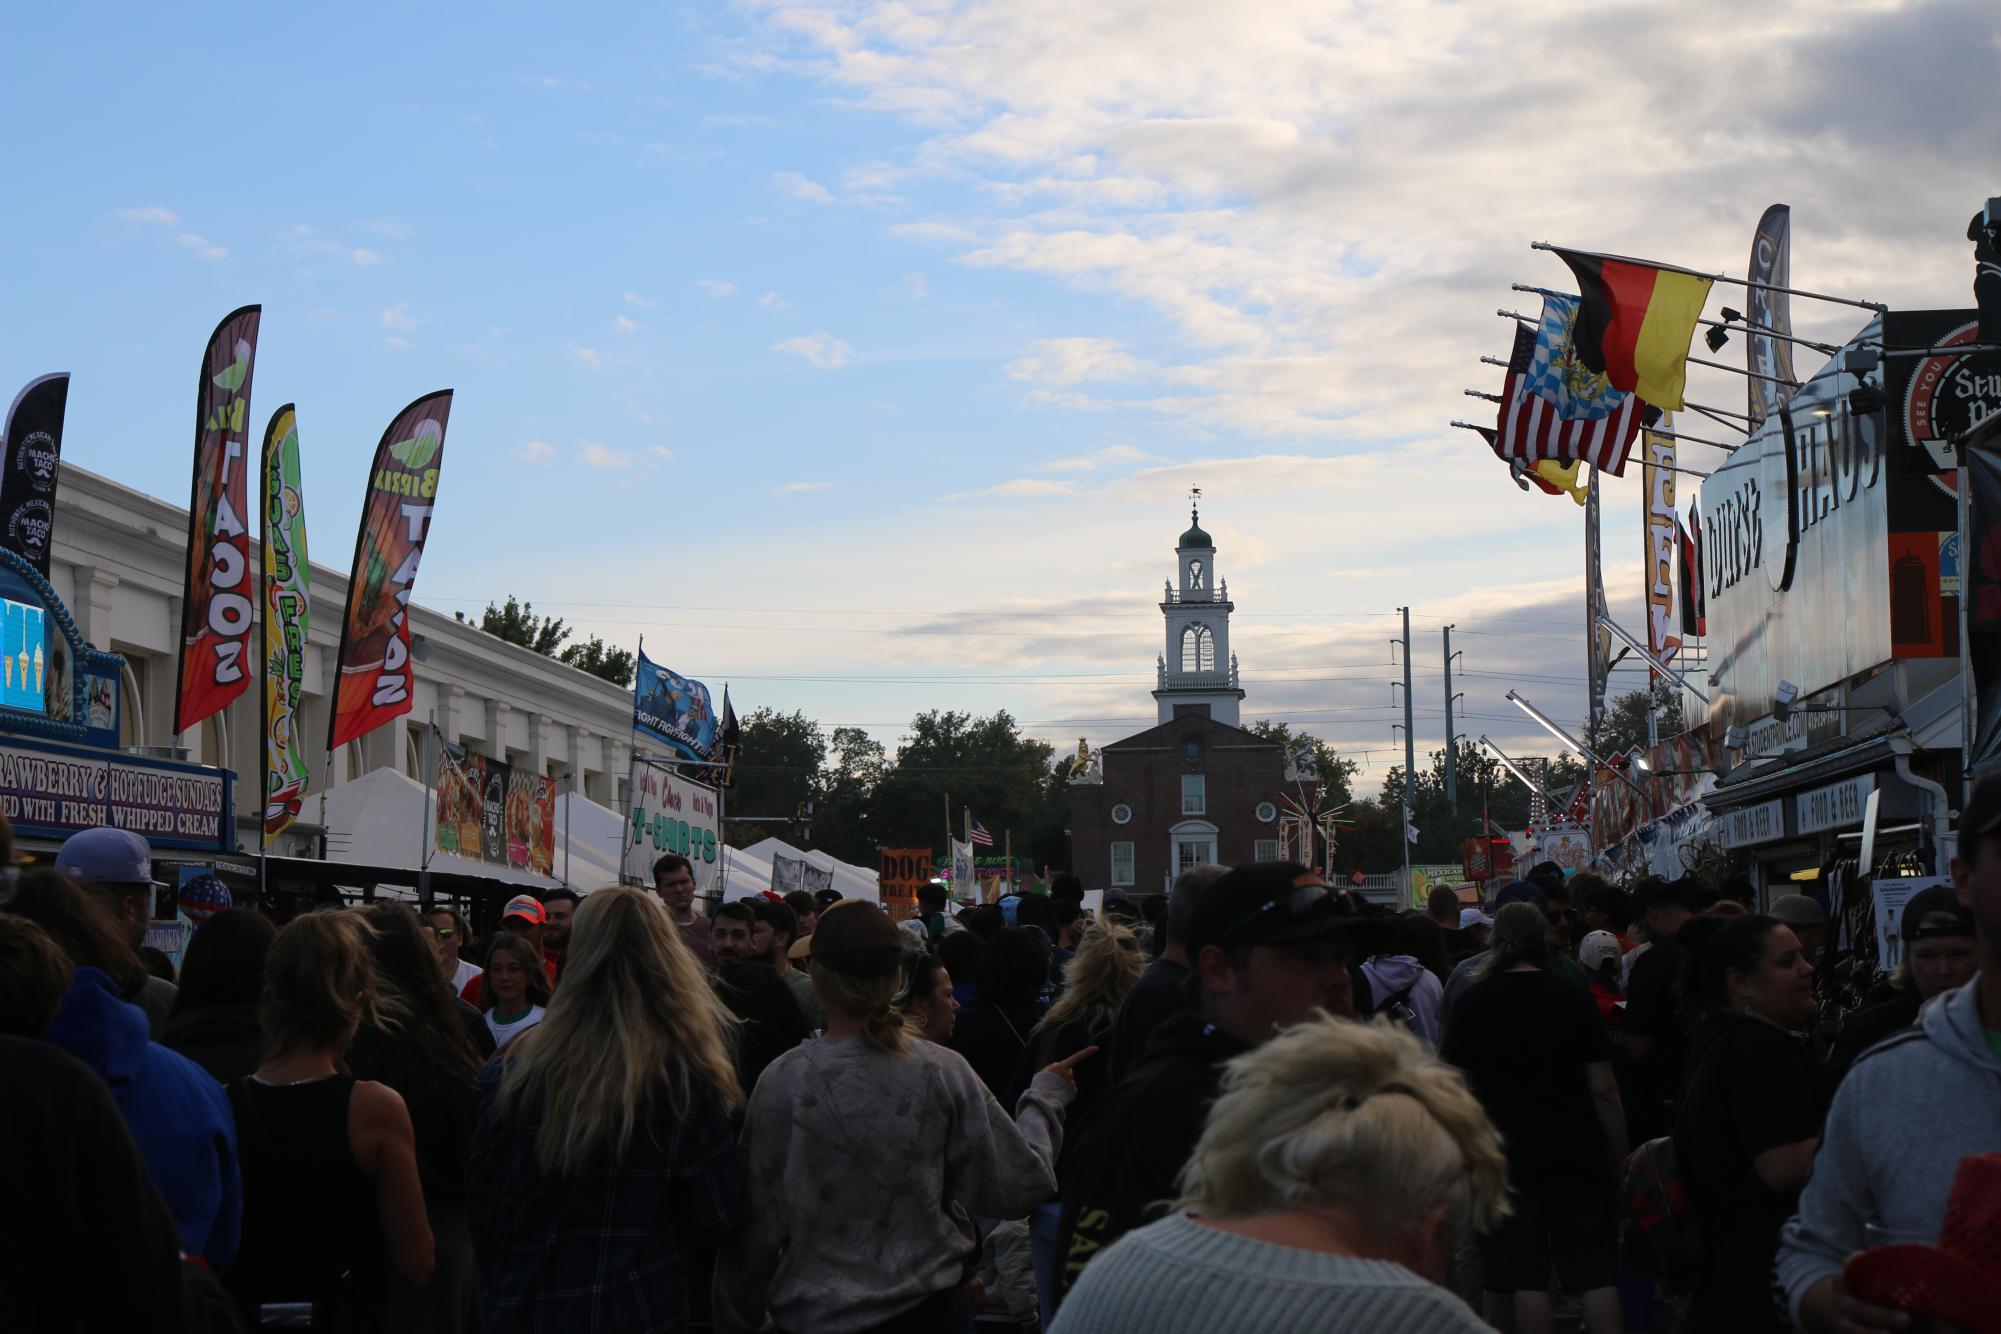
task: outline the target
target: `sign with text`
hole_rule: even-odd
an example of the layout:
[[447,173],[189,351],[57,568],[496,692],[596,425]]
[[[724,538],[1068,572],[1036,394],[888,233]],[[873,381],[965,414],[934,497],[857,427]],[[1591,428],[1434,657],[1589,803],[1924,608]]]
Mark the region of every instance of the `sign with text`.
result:
[[15,740],[0,745],[0,807],[17,835],[60,839],[83,829],[106,826],[132,830],[158,846],[228,851],[234,849],[234,821],[230,812],[230,780],[227,771],[80,751]]
[[920,889],[935,876],[933,854],[930,848],[882,848],[879,853],[879,891],[886,905],[893,901],[914,902]]
[[1834,784],[1796,795],[1797,833],[1803,835],[1833,829],[1856,826],[1862,823],[1864,807],[1875,786],[1875,774],[1865,774]]
[[1724,812],[1721,819],[1722,827],[1719,842],[1726,849],[1734,849],[1776,840],[1784,836],[1784,807],[1782,799],[1772,800]]
[[[1671,663],[1681,648],[1676,619],[1678,610],[1674,583],[1677,521],[1675,471],[1676,439],[1649,431],[1643,435],[1642,476],[1646,504],[1644,569],[1647,607],[1647,638],[1650,651],[1663,662]],[[1659,673],[1650,673],[1650,680],[1658,682]]]
[[230,313],[214,330],[203,354],[198,389],[179,675],[173,730],[178,735],[223,709],[247,689],[250,683],[249,634],[255,619],[256,593],[249,561],[248,457],[246,427],[261,309],[253,304]]
[[651,867],[658,858],[671,852],[689,859],[695,876],[697,895],[708,896],[718,891],[721,848],[718,798],[715,789],[688,781],[661,766],[642,762],[633,771],[622,874],[628,883],[651,884]]

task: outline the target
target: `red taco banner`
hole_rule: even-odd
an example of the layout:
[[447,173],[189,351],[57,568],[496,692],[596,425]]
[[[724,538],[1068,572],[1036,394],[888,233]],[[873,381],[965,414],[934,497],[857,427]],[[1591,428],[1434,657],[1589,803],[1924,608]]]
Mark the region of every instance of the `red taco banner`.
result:
[[382,436],[371,468],[351,571],[336,675],[337,700],[330,722],[329,752],[412,710],[413,688],[407,611],[433,510],[452,391],[444,389],[422,397],[401,411]]
[[174,732],[180,735],[229,705],[248,688],[253,671],[249,643],[258,595],[250,566],[247,476],[255,461],[247,450],[245,433],[261,307],[252,304],[232,312],[215,328],[204,353],[198,387],[195,448],[189,512],[189,536]]

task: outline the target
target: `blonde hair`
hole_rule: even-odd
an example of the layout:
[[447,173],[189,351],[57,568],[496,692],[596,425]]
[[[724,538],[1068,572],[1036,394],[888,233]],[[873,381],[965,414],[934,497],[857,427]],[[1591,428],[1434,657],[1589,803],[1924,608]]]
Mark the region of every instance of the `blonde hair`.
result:
[[1133,932],[1123,926],[1111,925],[1092,929],[1063,971],[1065,991],[1037,1024],[1033,1032],[1053,1032],[1079,1020],[1094,1035],[1114,1023],[1123,999],[1146,966]]
[[1429,1056],[1414,1036],[1383,1021],[1361,1024],[1320,1014],[1229,1063],[1200,1141],[1181,1175],[1179,1206],[1204,1216],[1243,1218],[1303,1205],[1352,1209],[1373,1236],[1417,1227],[1442,1204],[1452,1225],[1485,1230],[1506,1214],[1507,1170],[1499,1135],[1458,1072]]
[[861,1038],[870,1048],[895,1056],[903,1055],[908,1049],[910,1038],[904,1014],[894,1005],[905,984],[901,970],[878,976],[861,976],[839,971],[822,960],[815,962],[810,977],[816,992],[827,1009],[858,1018],[862,1026]]
[[357,912],[343,909],[311,912],[295,918],[276,933],[265,961],[265,986],[259,1009],[267,1057],[345,1044],[363,1023],[396,1024],[401,1015],[386,1016],[382,1010],[369,943],[374,930]]
[[669,1107],[684,1115],[699,1081],[712,1085],[727,1109],[743,1103],[731,1055],[736,1020],[718,1002],[697,961],[651,891],[613,886],[585,895],[574,916],[561,981],[540,1024],[515,1039],[506,1050],[497,1099],[501,1115],[541,1110],[535,1149],[540,1168],[557,1177],[575,1177],[604,1153],[621,1162],[664,1075]]

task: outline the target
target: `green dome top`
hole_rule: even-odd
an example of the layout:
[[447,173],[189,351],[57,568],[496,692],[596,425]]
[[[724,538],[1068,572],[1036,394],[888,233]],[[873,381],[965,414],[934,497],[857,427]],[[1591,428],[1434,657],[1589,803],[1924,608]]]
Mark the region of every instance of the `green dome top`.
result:
[[1179,539],[1176,549],[1213,548],[1212,538],[1199,526],[1199,513],[1191,506],[1191,526]]

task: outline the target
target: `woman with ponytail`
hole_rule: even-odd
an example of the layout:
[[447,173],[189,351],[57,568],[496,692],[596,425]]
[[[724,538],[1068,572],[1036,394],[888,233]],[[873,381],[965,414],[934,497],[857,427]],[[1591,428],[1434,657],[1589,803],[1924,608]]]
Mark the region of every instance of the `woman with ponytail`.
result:
[[953,1206],[978,1217],[1019,1218],[1056,1193],[1054,1167],[1065,1108],[1076,1092],[1072,1067],[1097,1050],[1090,1046],[1036,1074],[1012,1121],[961,1056],[940,1045],[912,1039],[893,1002],[903,985],[900,966],[907,938],[877,906],[844,900],[821,915],[812,938],[812,980],[829,1016],[825,1036],[782,1055],[767,1068],[752,1097],[742,1138],[751,1180],[751,1222],[719,1263],[715,1292],[718,1328],[729,1330],[777,1329],[795,1334],[948,1334],[956,1328],[955,1299],[978,1249]]

